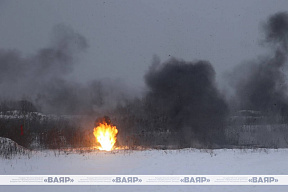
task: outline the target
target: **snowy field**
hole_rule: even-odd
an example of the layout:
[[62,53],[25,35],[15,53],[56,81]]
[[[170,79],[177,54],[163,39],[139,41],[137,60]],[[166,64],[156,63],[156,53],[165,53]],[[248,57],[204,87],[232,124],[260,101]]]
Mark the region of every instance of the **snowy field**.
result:
[[[74,175],[121,174],[125,175],[130,174],[139,175],[143,174],[151,175],[155,174],[176,175],[183,175],[185,174],[194,175],[198,174],[209,175],[217,174],[222,175],[228,174],[245,175],[252,174],[250,175],[268,174],[275,175],[288,174],[288,149],[260,149],[256,150],[250,149],[243,150],[237,149],[206,150],[186,149],[180,150],[151,150],[139,151],[125,150],[110,152],[102,152],[98,151],[87,153],[67,153],[55,151],[49,151],[35,152],[30,156],[17,156],[12,159],[0,159],[0,175],[10,175],[36,175],[40,174],[47,175],[59,174],[66,175]],[[71,192],[78,191],[121,191],[125,192],[130,191],[164,191],[206,191],[233,192],[254,191],[265,192],[276,191],[288,191],[288,186],[0,186],[0,192],[16,191],[31,192],[35,191],[48,192],[52,191],[57,192],[67,191]]]

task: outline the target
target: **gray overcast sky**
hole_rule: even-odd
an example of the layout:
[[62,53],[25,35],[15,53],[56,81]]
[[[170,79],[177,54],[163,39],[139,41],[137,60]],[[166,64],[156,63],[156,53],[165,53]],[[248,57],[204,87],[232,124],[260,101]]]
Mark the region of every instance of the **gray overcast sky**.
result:
[[56,24],[63,23],[69,25],[75,30],[87,38],[90,48],[75,68],[73,76],[82,81],[97,78],[103,78],[122,79],[132,86],[140,86],[144,84],[143,77],[151,62],[153,54],[158,55],[163,62],[172,56],[189,61],[199,59],[209,60],[215,68],[219,76],[225,71],[245,60],[255,58],[266,50],[258,45],[261,38],[260,24],[268,18],[268,16],[279,11],[288,11],[288,0],[199,0],[180,1],[156,0],[97,1],[81,0],[24,0],[1,0],[0,5],[0,48],[7,49],[19,49],[24,55],[35,53],[37,49],[44,47],[49,43],[52,27]]

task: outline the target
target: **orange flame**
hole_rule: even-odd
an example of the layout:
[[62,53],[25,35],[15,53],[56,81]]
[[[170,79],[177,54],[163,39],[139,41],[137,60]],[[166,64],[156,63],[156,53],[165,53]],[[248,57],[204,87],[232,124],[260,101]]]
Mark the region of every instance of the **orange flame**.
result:
[[100,122],[102,123],[98,123],[98,124],[94,129],[93,133],[97,141],[101,146],[97,148],[101,150],[111,151],[113,148],[114,144],[115,144],[117,139],[116,134],[117,136],[118,131],[116,128],[116,126],[111,125],[113,124],[108,124],[105,122]]

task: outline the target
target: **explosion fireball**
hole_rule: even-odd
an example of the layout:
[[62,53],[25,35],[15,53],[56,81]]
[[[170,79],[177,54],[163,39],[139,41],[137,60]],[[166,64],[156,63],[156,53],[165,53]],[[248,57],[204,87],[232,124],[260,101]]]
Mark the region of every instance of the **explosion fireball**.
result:
[[115,142],[116,144],[118,130],[117,130],[116,126],[112,125],[110,120],[109,117],[103,117],[105,118],[98,119],[95,123],[95,127],[93,133],[96,139],[97,143],[101,144],[99,145],[101,146],[97,147],[99,150],[103,150],[110,151],[113,149]]

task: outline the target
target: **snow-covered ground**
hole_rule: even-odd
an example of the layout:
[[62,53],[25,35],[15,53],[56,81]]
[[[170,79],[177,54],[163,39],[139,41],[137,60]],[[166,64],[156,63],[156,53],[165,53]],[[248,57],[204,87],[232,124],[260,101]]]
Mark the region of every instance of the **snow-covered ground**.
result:
[[[184,149],[180,150],[150,150],[140,151],[122,150],[111,152],[103,152],[98,151],[87,153],[70,153],[66,154],[62,152],[59,155],[57,151],[48,151],[36,152],[30,156],[19,156],[12,159],[0,159],[0,175],[12,174],[17,175],[39,174],[52,175],[56,174],[69,175],[74,175],[121,174],[125,175],[130,174],[138,175],[145,174],[149,175],[158,174],[168,175],[172,174],[177,175],[183,175],[187,174],[194,175],[199,174],[208,175],[217,174],[221,175],[230,174],[256,175],[263,174],[279,175],[280,174],[288,174],[288,163],[287,159],[288,153],[288,149],[269,149],[247,150],[231,149],[209,150]],[[138,191],[195,191],[218,191],[223,192],[262,191],[288,191],[288,186],[0,186],[0,191],[28,191],[26,192],[37,191],[46,192],[67,191],[71,192],[78,191]]]

